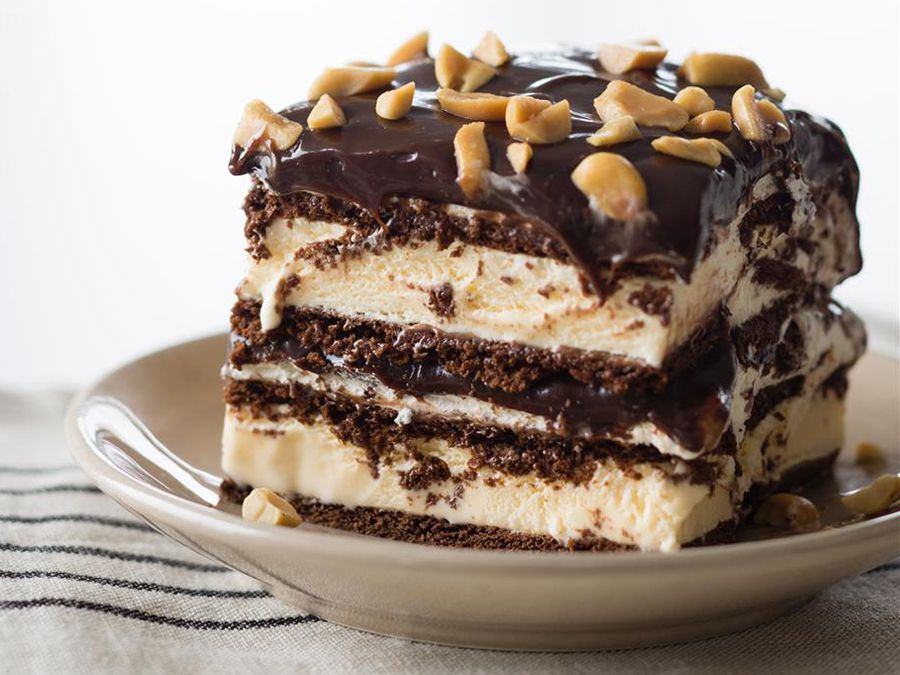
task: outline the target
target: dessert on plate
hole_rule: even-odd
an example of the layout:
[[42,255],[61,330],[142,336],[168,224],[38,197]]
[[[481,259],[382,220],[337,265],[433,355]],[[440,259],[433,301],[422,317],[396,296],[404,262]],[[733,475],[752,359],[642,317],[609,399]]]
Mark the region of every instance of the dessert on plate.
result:
[[674,65],[658,43],[604,44],[598,50],[510,51],[490,32],[468,56],[445,44],[430,56],[424,32],[401,46],[384,65],[350,65],[326,70],[313,84],[306,100],[277,113],[258,100],[247,105],[235,135],[230,171],[253,177],[244,205],[249,264],[232,313],[230,353],[224,370],[226,407],[223,447],[226,497],[239,501],[254,487],[266,487],[285,497],[308,522],[413,542],[504,549],[674,550],[689,545],[728,541],[755,501],[773,489],[827,471],[842,443],[846,373],[866,346],[858,317],[831,299],[832,288],[861,268],[855,206],[859,172],[842,133],[832,122],[788,106],[753,61],[739,56],[696,52]]

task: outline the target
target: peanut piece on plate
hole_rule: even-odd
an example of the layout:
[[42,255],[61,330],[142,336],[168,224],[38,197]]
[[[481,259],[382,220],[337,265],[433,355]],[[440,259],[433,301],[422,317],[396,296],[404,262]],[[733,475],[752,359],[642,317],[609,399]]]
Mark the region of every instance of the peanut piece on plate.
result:
[[696,139],[686,139],[674,136],[666,136],[655,139],[650,143],[657,152],[680,158],[705,164],[711,167],[717,167],[721,163],[722,147],[730,156],[730,151],[722,144],[717,145],[713,139],[702,138]]
[[667,128],[670,132],[682,129],[689,122],[689,116],[686,110],[669,99],[652,94],[632,84],[618,80],[609,83],[603,93],[594,99],[594,105],[597,113],[602,121],[607,122],[618,117],[631,116],[636,124],[646,126]]
[[505,64],[510,58],[505,46],[495,33],[488,31],[482,38],[473,51],[473,56],[480,61],[492,67],[499,67]]
[[604,147],[622,143],[642,138],[642,134],[631,116],[622,116],[610,120],[586,139],[588,143],[596,147]]
[[685,127],[684,131],[690,133],[730,133],[732,129],[732,117],[727,111],[712,110],[701,113],[691,119]]
[[428,31],[423,31],[413,36],[399,46],[386,61],[386,66],[396,66],[408,62],[427,57],[427,51],[429,35]]
[[638,171],[627,159],[620,155],[606,152],[599,152],[586,156],[571,174],[571,179],[578,189],[588,198],[592,208],[613,219],[625,221],[633,220],[647,209],[647,195],[646,184]]
[[284,150],[292,146],[300,136],[303,130],[303,126],[275,112],[260,100],[256,99],[247,104],[244,109],[233,139],[233,144],[246,149],[257,140],[269,140],[276,149]]
[[757,88],[768,88],[768,85],[758,65],[750,59],[736,55],[717,53],[692,53],[687,57],[677,72],[692,84],[704,86],[739,86],[750,84]]
[[412,106],[415,90],[415,82],[410,82],[398,88],[387,91],[379,95],[376,101],[376,113],[379,117],[390,120],[397,120],[402,118],[407,115]]
[[700,87],[694,86],[689,86],[678,91],[673,101],[684,108],[691,117],[714,110],[715,103],[705,90]]
[[471,122],[460,127],[454,138],[454,150],[458,173],[457,181],[465,195],[471,197],[477,194],[483,185],[485,173],[490,169],[490,154],[484,134],[485,122]]
[[788,493],[777,493],[770,496],[761,503],[754,514],[753,520],[756,524],[772,526],[789,529],[814,529],[818,527],[819,521],[819,515],[818,510],[812,502],[801,496]]
[[329,94],[323,94],[319,99],[311,111],[307,119],[307,125],[312,129],[323,129],[340,127],[346,124],[346,117],[343,111],[334,99]]
[[336,97],[348,96],[384,88],[390,85],[395,76],[395,70],[391,68],[355,66],[343,66],[327,69],[313,82],[308,93],[308,99],[315,100],[326,94]]
[[303,522],[301,517],[290,503],[274,492],[266,488],[255,488],[242,502],[242,517],[247,521],[279,526],[296,527]]
[[532,158],[533,152],[531,145],[526,142],[518,142],[510,144],[507,148],[507,157],[511,165],[517,174],[521,174],[525,173],[528,164]]
[[842,496],[841,501],[846,508],[855,513],[869,516],[874,515],[886,510],[889,506],[900,499],[900,474],[885,474],[880,476],[867,486]]
[[598,59],[602,68],[607,72],[614,74],[620,74],[635,70],[656,68],[663,60],[668,51],[657,44],[644,44],[640,43],[626,44],[613,44],[607,43],[600,45],[598,52]]
[[476,92],[470,93],[463,93],[447,88],[440,88],[437,92],[437,97],[442,109],[446,112],[467,119],[482,121],[504,121],[509,98],[493,94]]
[[857,445],[855,453],[855,460],[857,464],[880,464],[885,462],[885,455],[883,449],[879,446],[871,442],[863,441]]
[[572,126],[569,103],[566,99],[553,104],[545,100],[521,95],[510,98],[506,110],[505,119],[508,132],[514,139],[527,141],[534,144],[551,144],[565,139],[571,131]]
[[435,72],[436,78],[441,87],[453,89],[462,92],[474,92],[495,76],[496,72],[493,68],[479,61],[467,57],[449,45],[443,43],[435,59]]

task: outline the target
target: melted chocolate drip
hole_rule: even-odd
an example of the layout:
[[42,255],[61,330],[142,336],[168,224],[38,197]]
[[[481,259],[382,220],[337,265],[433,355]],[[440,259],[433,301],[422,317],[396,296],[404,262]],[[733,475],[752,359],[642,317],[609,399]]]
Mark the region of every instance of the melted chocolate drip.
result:
[[[624,263],[651,260],[664,262],[683,278],[689,278],[715,226],[731,222],[749,186],[763,174],[801,169],[812,183],[841,191],[854,209],[858,184],[858,170],[841,131],[829,122],[800,111],[786,111],[793,139],[782,146],[744,141],[737,132],[716,135],[735,153],[715,169],[655,152],[650,145],[651,139],[670,133],[660,129],[642,128],[645,138],[609,148],[631,160],[646,181],[653,217],[637,222],[616,222],[592,212],[584,195],[571,183],[570,173],[584,157],[597,150],[584,141],[600,125],[592,103],[612,79],[624,79],[652,93],[670,98],[687,83],[677,77],[673,64],[662,64],[658,69],[613,76],[600,70],[592,53],[574,48],[559,51],[516,54],[481,91],[506,95],[527,94],[553,101],[569,99],[573,117],[572,135],[560,143],[536,146],[525,176],[516,176],[505,155],[510,139],[503,122],[486,123],[486,134],[492,157],[491,186],[471,200],[458,188],[452,138],[465,120],[443,112],[437,101],[433,59],[425,59],[400,66],[393,85],[416,82],[415,103],[406,118],[396,121],[381,120],[373,111],[377,92],[338,99],[349,120],[343,128],[304,132],[293,148],[279,152],[267,146],[234,149],[229,169],[236,174],[253,173],[278,195],[307,190],[353,201],[375,212],[385,197],[396,195],[417,197],[500,211],[521,217],[562,243],[599,292],[611,270]],[[729,110],[734,87],[707,88],[719,109]],[[304,101],[282,112],[286,117],[305,124],[313,103]]]

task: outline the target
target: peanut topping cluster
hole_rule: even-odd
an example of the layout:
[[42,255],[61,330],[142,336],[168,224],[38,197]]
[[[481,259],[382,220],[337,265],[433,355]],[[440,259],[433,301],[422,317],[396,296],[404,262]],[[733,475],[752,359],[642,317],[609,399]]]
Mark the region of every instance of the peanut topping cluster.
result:
[[[680,66],[678,76],[688,83],[671,98],[650,92],[623,79],[612,79],[592,102],[601,126],[584,140],[598,149],[642,140],[642,127],[662,129],[679,135],[661,135],[650,140],[654,151],[715,168],[733,153],[725,143],[708,135],[738,133],[746,142],[784,144],[791,139],[790,124],[776,101],[782,101],[784,92],[769,85],[756,62],[740,56],[717,53],[691,53]],[[487,32],[468,56],[444,43],[434,57],[434,74],[441,87],[434,93],[441,111],[472,122],[461,125],[453,141],[460,187],[467,196],[475,196],[485,185],[492,158],[485,137],[485,122],[503,122],[513,142],[506,147],[509,164],[517,174],[526,174],[537,146],[561,142],[572,133],[572,115],[568,100],[551,101],[536,95],[501,95],[478,91],[508,65],[511,55],[495,32]],[[382,90],[375,103],[375,113],[382,119],[397,120],[409,115],[417,88],[413,81],[391,89],[397,75],[396,66],[428,58],[429,33],[424,30],[405,41],[390,55],[384,66],[362,62],[325,70],[311,85],[308,98],[317,100],[306,122],[313,131],[347,125],[347,116],[336,98]],[[598,152],[583,159],[571,173],[571,179],[598,212],[610,218],[628,220],[638,217],[647,209],[647,188],[638,170],[623,156],[607,152]],[[304,127],[278,114],[257,100],[247,105],[233,141],[244,149],[262,138],[281,151],[296,143]],[[600,69],[615,76],[641,70],[655,70],[668,53],[657,41],[601,44],[596,54]],[[730,111],[721,109],[704,87],[738,87],[732,98]]]

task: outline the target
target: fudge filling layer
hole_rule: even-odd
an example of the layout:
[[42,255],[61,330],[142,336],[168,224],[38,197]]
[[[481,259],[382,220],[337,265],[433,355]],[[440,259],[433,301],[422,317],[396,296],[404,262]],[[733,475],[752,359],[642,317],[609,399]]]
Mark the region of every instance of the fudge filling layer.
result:
[[860,268],[855,202],[859,175],[843,136],[832,123],[783,105],[751,60],[717,54],[694,54],[679,67],[662,60],[666,50],[654,45],[605,45],[598,53],[576,50],[486,56],[483,44],[472,59],[445,45],[432,57],[420,51],[392,67],[351,66],[325,71],[305,101],[276,114],[258,101],[248,105],[235,137],[231,170],[254,177],[245,205],[248,266],[233,310],[231,348],[224,371],[226,410],[222,457],[231,499],[261,486],[283,493],[312,522],[416,542],[503,548],[667,549],[728,539],[757,496],[798,475],[825,471],[842,442],[846,372],[864,350],[865,332],[855,315],[831,301],[831,289]]

